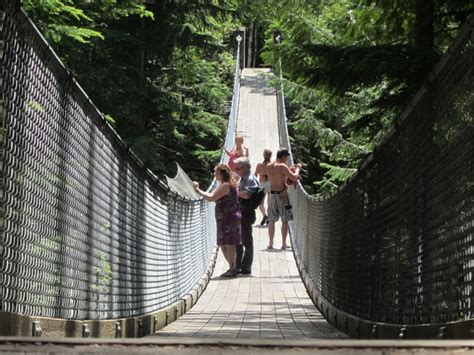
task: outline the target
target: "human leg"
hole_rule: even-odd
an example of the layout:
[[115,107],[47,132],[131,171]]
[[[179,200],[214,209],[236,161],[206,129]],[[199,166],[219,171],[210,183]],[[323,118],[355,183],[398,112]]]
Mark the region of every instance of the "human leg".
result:
[[267,249],[272,249],[273,247],[273,243],[275,231],[275,223],[274,221],[270,221],[268,224],[268,225],[269,243],[267,247]]
[[282,240],[282,245],[281,249],[285,250],[288,246],[286,242],[287,238],[288,228],[288,222],[282,222],[281,228]]
[[242,243],[245,249],[243,256],[241,265],[240,270],[241,268],[242,273],[250,273],[251,271],[253,259],[253,243],[252,226],[256,218],[254,210],[249,210],[242,213],[242,221],[241,225],[242,237]]
[[286,199],[282,201],[282,212],[281,216],[282,222],[281,232],[282,236],[282,245],[281,249],[285,250],[288,246],[286,240],[287,240],[288,226],[288,222],[292,220],[293,220],[293,216],[292,207],[288,198],[286,198]]
[[236,272],[236,249],[234,245],[228,245],[227,248],[227,250],[229,261],[230,271]]
[[265,198],[266,197],[265,195],[263,199],[259,206],[259,209],[263,216],[262,221],[260,223],[261,226],[264,226],[267,222],[268,224],[268,218],[265,207]]
[[229,265],[230,268],[231,262],[230,258],[229,260],[228,248],[227,250],[227,245],[220,245],[220,249],[222,250],[222,253],[225,259]]
[[229,265],[229,269],[220,276],[224,277],[232,277],[237,275],[235,260],[236,260],[235,246],[233,245],[221,245],[221,247],[223,251],[224,256]]
[[262,214],[263,215],[262,220],[260,223],[261,226],[264,226],[267,222],[268,218],[265,209],[264,202],[262,201],[263,202],[259,205],[259,209]]
[[273,243],[275,231],[275,224],[277,220],[278,222],[279,217],[278,202],[279,196],[276,194],[270,194],[268,200],[268,227],[269,243],[267,249],[272,249],[273,247]]
[[236,270],[240,270],[241,268],[244,251],[244,249],[243,245],[237,245],[235,246],[236,260]]

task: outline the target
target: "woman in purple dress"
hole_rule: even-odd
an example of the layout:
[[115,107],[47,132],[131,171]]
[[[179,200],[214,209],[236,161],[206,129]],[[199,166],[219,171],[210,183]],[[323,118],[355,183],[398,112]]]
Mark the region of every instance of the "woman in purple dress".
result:
[[229,270],[220,276],[225,277],[234,277],[237,275],[236,264],[236,250],[235,246],[241,244],[241,215],[238,201],[236,183],[228,166],[223,164],[218,164],[215,169],[215,176],[218,186],[213,192],[209,193],[200,189],[198,182],[192,182],[196,190],[206,201],[214,201],[216,204],[215,211],[217,230],[217,243],[220,247],[229,265]]

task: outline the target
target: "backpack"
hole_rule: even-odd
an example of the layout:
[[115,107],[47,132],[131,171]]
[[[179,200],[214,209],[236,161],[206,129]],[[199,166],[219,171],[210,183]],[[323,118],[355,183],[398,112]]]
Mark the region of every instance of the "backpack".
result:
[[252,194],[249,200],[250,202],[250,206],[253,208],[251,209],[256,209],[261,203],[263,200],[265,196],[265,189],[262,187],[258,187],[258,189],[254,192]]

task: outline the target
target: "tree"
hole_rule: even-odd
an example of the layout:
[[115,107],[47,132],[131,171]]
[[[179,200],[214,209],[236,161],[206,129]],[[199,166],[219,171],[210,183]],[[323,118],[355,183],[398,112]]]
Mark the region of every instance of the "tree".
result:
[[[311,191],[322,193],[329,192],[343,182],[355,169],[365,156],[376,146],[423,81],[427,73],[453,38],[455,31],[473,9],[474,5],[458,0],[416,0],[364,0],[314,0],[281,3],[273,7],[271,2],[243,2],[247,22],[254,20],[265,27],[266,39],[261,55],[266,65],[276,65],[278,57],[282,59],[282,67],[285,78],[285,90],[290,128],[296,159],[303,159],[307,164],[306,177],[303,181]],[[281,30],[285,36],[283,42],[277,47],[271,40],[271,32],[275,29]]]
[[434,0],[416,0],[415,7],[415,46],[421,48],[433,48],[434,44],[434,19],[435,7]]
[[173,175],[176,161],[186,169],[193,178],[212,179],[211,168],[218,160],[225,131],[233,72],[233,58],[230,50],[224,43],[228,33],[238,25],[232,16],[233,4],[224,0],[156,1],[127,0],[118,2],[114,0],[95,1],[51,0],[44,2],[25,0],[23,5],[50,41],[99,109],[115,121],[116,129],[126,142],[157,175]]

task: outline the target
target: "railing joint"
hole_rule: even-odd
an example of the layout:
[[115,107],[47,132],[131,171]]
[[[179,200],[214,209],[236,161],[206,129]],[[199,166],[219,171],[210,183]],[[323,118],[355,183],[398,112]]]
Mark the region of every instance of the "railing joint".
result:
[[41,323],[40,321],[33,321],[32,324],[32,337],[40,337],[42,336],[42,332]]
[[115,324],[115,337],[117,338],[121,338],[122,336],[122,326],[121,321],[117,321]]
[[447,339],[447,328],[444,326],[440,327],[439,326],[437,337],[439,339]]
[[376,324],[375,323],[372,327],[371,334],[372,334],[372,338],[377,339],[378,337],[378,328]]
[[406,339],[406,331],[407,331],[406,327],[401,327],[399,333],[399,339]]
[[90,329],[87,323],[84,323],[82,326],[82,337],[85,338],[89,338],[91,335]]

